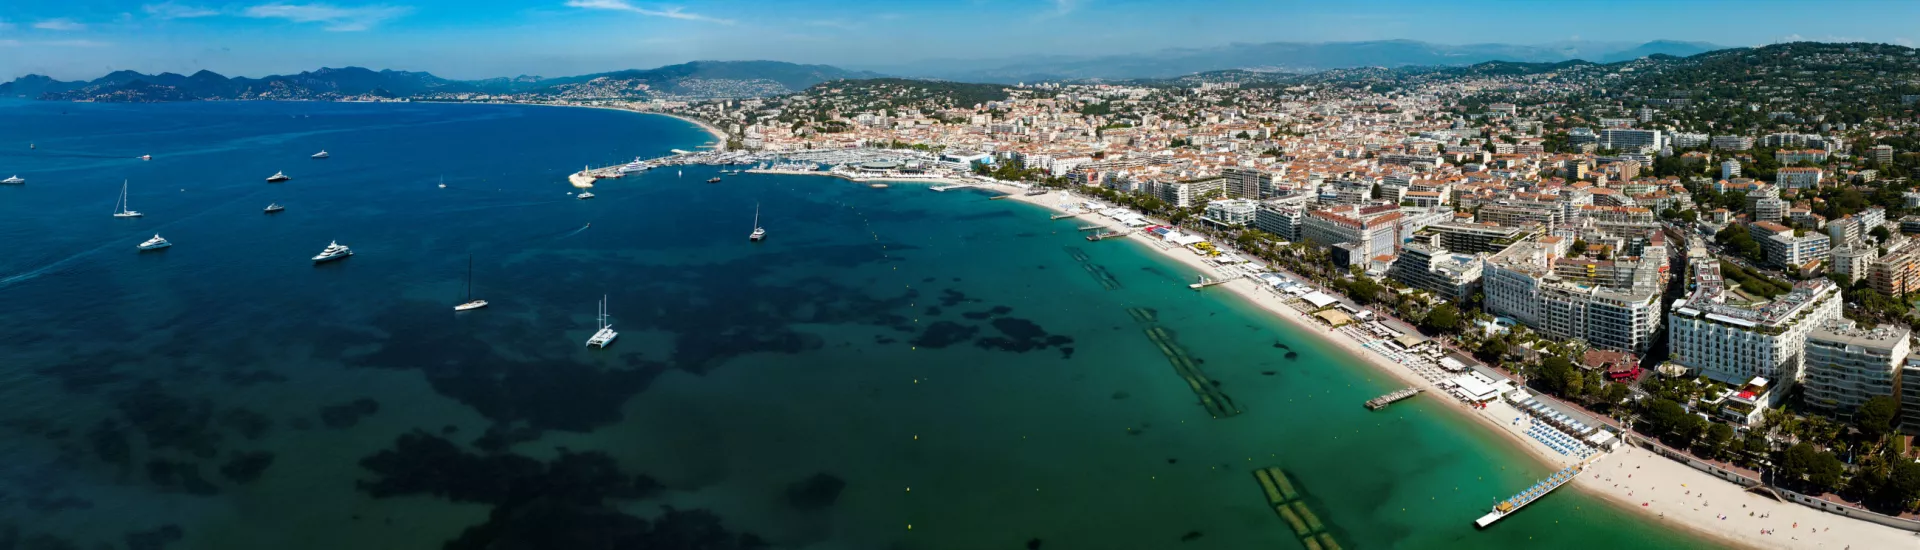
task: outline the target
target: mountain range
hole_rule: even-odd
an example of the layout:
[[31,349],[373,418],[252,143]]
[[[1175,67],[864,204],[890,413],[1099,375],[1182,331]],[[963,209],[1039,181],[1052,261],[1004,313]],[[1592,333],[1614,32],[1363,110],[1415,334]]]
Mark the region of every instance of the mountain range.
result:
[[334,68],[258,78],[228,77],[204,70],[188,75],[165,73],[150,75],[122,69],[91,81],[63,81],[31,74],[0,85],[0,97],[132,102],[237,99],[323,99],[347,97],[420,97],[441,94],[521,94],[565,98],[699,98],[765,96],[796,92],[829,80],[877,78],[887,74],[971,82],[1003,83],[1049,80],[1113,80],[1174,77],[1220,70],[1303,73],[1358,67],[1463,66],[1492,61],[1543,63],[1581,60],[1605,63],[1658,55],[1689,56],[1719,48],[1706,43],[1667,41],[1640,43],[1569,42],[1537,45],[1480,44],[1447,45],[1405,40],[1359,42],[1232,44],[1218,47],[1169,49],[1142,54],[1077,57],[1051,56],[974,60],[937,60],[906,66],[851,70],[825,65],[806,65],[773,61],[699,61],[642,70],[628,70],[555,78],[524,76],[469,80],[444,79],[425,72]]
[[615,94],[621,97],[731,97],[794,92],[827,80],[878,77],[876,73],[846,70],[828,66],[766,61],[699,61],[643,70],[631,70],[553,78],[526,76],[464,81],[441,78],[425,72],[374,70],[357,67],[327,68],[290,75],[273,75],[260,78],[228,77],[204,69],[189,76],[170,72],[150,75],[122,69],[91,81],[61,81],[40,75],[28,75],[0,85],[0,97],[133,102],[238,99],[319,99],[349,97],[416,97],[437,94],[527,94],[565,96],[571,93]]
[[1003,82],[1055,80],[1169,78],[1210,71],[1235,69],[1304,73],[1355,67],[1460,66],[1492,61],[1545,62],[1580,60],[1602,63],[1630,60],[1657,54],[1685,57],[1722,48],[1713,44],[1662,40],[1643,43],[1622,43],[1575,41],[1535,45],[1489,44],[1448,45],[1406,40],[1354,42],[1232,44],[1208,48],[1178,48],[1138,54],[1090,56],[1051,56],[972,60],[934,60],[907,66],[880,66],[867,68],[891,74],[974,82]]

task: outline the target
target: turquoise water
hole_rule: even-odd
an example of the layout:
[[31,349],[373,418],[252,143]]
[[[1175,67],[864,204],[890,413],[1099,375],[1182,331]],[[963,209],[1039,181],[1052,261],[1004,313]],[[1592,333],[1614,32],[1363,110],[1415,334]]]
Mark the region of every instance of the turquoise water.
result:
[[[698,167],[601,182],[592,201],[573,200],[563,176],[576,168],[694,147],[708,136],[675,119],[595,110],[497,106],[218,103],[133,106],[0,102],[0,170],[29,180],[0,193],[0,392],[0,454],[0,541],[173,548],[730,548],[758,541],[779,548],[1299,548],[1296,537],[1268,506],[1251,468],[1282,466],[1344,548],[1703,546],[1572,491],[1556,494],[1483,532],[1469,525],[1491,504],[1548,473],[1494,433],[1421,398],[1370,414],[1359,403],[1398,385],[1247,304],[1184,288],[1193,274],[1133,241],[1084,242],[1070,219],[1050,223],[1042,210],[970,191],[935,193],[905,183],[882,190],[825,178],[738,175],[708,186],[715,169]],[[1213,419],[1146,331],[1162,329],[1243,413]],[[583,349],[600,296],[608,295],[620,339],[608,350]],[[485,310],[455,315],[469,254]],[[333,239],[355,248],[356,257],[316,267],[306,260]],[[122,179],[130,181],[136,221],[108,217]],[[157,231],[176,246],[139,254],[132,247]],[[756,203],[770,239],[747,243]],[[293,182],[261,181],[283,169]]]

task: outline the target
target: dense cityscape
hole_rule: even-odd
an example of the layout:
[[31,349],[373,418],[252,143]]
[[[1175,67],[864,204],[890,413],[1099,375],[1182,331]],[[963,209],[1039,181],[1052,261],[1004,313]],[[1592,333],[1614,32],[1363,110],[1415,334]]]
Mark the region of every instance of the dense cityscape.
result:
[[[610,103],[695,117],[725,129],[731,148],[769,154],[864,148],[909,150],[944,161],[884,168],[893,175],[927,175],[971,164],[976,175],[1058,189],[1138,211],[1230,249],[1222,263],[1251,261],[1307,280],[1473,356],[1519,386],[1549,395],[1688,459],[1814,498],[1912,519],[1920,492],[1920,354],[1913,354],[1910,296],[1920,282],[1920,201],[1908,177],[1919,161],[1914,85],[1869,75],[1916,71],[1915,50],[1890,46],[1790,44],[1682,65],[1660,58],[1608,65],[1490,64],[1455,70],[1354,71],[1286,81],[1230,72],[1162,82],[989,85],[888,79],[831,81],[789,96],[682,102]],[[1748,82],[1702,80],[1731,64],[1747,67]],[[1222,251],[1197,239],[1180,243],[1217,261]],[[1303,311],[1332,310],[1343,306],[1316,302]]]

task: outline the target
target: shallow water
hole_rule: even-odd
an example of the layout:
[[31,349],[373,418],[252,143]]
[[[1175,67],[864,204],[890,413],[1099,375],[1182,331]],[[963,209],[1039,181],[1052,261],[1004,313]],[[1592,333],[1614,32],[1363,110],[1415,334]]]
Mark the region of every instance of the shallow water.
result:
[[[1184,288],[1192,273],[1131,241],[1084,242],[1071,219],[1049,223],[1043,211],[971,191],[933,193],[913,184],[880,189],[819,177],[737,175],[708,186],[714,168],[668,169],[599,184],[592,201],[573,200],[563,177],[581,164],[603,165],[703,143],[709,136],[676,119],[596,110],[500,106],[235,103],[111,105],[0,102],[0,171],[29,179],[0,193],[0,350],[0,535],[97,547],[251,548],[586,547],[692,547],[677,541],[758,538],[781,548],[1146,548],[1298,548],[1251,474],[1252,467],[1283,466],[1329,531],[1346,548],[1703,546],[1570,490],[1554,495],[1484,532],[1469,525],[1492,504],[1547,473],[1491,431],[1419,398],[1370,414],[1359,403],[1397,385],[1249,305]],[[1168,358],[1187,357],[1241,413],[1213,419]],[[607,294],[620,338],[609,350],[584,350],[599,297]],[[475,293],[492,307],[457,315],[469,254],[475,263]],[[121,180],[130,180],[136,221],[108,217]],[[334,239],[358,255],[319,267],[306,260]],[[132,247],[157,231],[176,246],[139,254]],[[747,243],[756,203],[770,239]],[[261,181],[281,169],[296,179],[280,185]]]

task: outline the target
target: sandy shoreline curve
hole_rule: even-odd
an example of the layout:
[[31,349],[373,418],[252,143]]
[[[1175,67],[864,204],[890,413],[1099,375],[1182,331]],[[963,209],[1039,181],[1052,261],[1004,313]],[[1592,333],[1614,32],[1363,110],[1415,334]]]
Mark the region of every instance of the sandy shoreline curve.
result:
[[[1920,534],[1828,513],[1795,503],[1783,502],[1746,491],[1741,487],[1645,449],[1623,446],[1621,450],[1606,454],[1573,483],[1575,488],[1608,504],[1732,548],[1788,548],[1829,549],[1920,548]],[[1304,333],[1308,333],[1408,385],[1426,390],[1424,398],[1446,403],[1441,409],[1482,421],[1541,464],[1556,469],[1577,461],[1553,452],[1524,436],[1525,425],[1511,422],[1522,413],[1499,401],[1484,409],[1471,409],[1422,376],[1307,317],[1253,279],[1241,278],[1208,289],[1224,289]],[[1009,184],[951,180],[937,183],[962,183],[1008,194],[1009,199],[1065,214],[1060,201],[1086,202],[1092,199],[1059,191],[1027,197],[1025,188]],[[1219,279],[1220,271],[1191,252],[1157,245],[1136,230],[1125,237],[1181,264]],[[1075,220],[1119,230],[1130,229],[1104,216],[1086,215]]]

